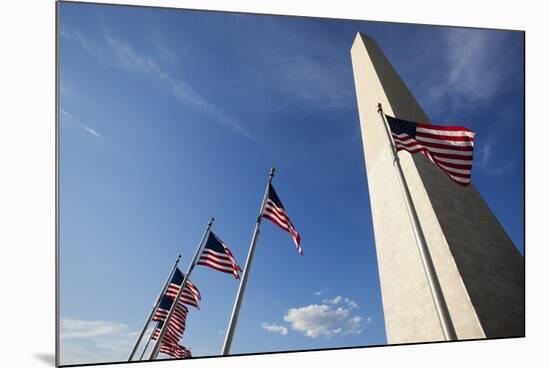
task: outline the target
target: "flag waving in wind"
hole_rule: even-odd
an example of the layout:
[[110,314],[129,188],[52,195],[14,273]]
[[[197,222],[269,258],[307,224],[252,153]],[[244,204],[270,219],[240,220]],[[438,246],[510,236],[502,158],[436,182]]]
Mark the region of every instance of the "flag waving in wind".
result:
[[[199,291],[197,287],[188,279],[185,287],[181,294],[179,301],[179,303],[182,303],[193,306],[199,309],[199,300],[201,300],[201,296]],[[165,294],[171,298],[176,298],[184,278],[184,274],[177,268],[168,287]]]
[[[173,327],[169,325],[166,333],[164,337],[163,338],[163,342],[178,343],[182,337],[183,335],[183,331],[178,330]],[[162,322],[158,322],[156,327],[155,328],[151,337],[152,340],[158,340],[159,337],[164,324],[164,321],[160,321]]]
[[166,354],[174,358],[182,359],[184,358],[188,358],[192,357],[190,349],[189,349],[178,344],[177,343],[163,342],[161,345],[159,352]]
[[239,273],[241,270],[234,257],[227,246],[212,232],[210,232],[204,248],[197,264],[207,266],[222,272],[233,274],[236,279],[240,278]]
[[[168,314],[173,303],[173,299],[165,294],[161,301],[154,314],[153,319],[155,321],[164,321]],[[183,321],[184,321],[188,313],[188,308],[180,302],[176,307],[176,313],[181,316]]]
[[[170,320],[170,325],[182,332],[184,331],[186,324],[186,319],[188,312],[188,308],[184,304],[180,302],[176,307],[174,314],[171,321]],[[173,299],[166,295],[162,299],[152,318],[153,321],[164,322],[168,315],[171,307],[173,303]]]
[[240,283],[231,317],[222,349],[222,355],[228,355],[230,351],[236,326],[241,304],[248,278],[256,244],[260,230],[260,226],[263,218],[267,218],[285,231],[289,232],[294,242],[299,253],[303,256],[303,252],[300,243],[301,238],[288,216],[284,207],[271,183],[276,169],[271,167],[266,188],[258,216],[256,218],[256,222],[248,254],[248,257],[244,269],[242,279]]
[[392,117],[385,115],[397,150],[405,150],[411,153],[421,153],[429,159],[437,166],[441,169],[453,180],[459,184],[465,186],[470,183],[473,157],[474,136],[474,132],[466,128],[458,126],[441,126],[412,122]]
[[287,214],[285,209],[276,192],[272,184],[269,184],[268,195],[262,214],[263,217],[268,219],[284,230],[290,233],[291,236],[300,255],[304,255],[300,244],[301,238]]

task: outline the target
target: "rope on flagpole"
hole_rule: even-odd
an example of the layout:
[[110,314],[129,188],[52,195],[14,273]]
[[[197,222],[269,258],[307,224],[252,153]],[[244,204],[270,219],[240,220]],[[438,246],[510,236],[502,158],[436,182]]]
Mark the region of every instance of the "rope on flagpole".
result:
[[391,130],[383,112],[381,103],[378,103],[377,110],[381,118],[388,136],[391,151],[394,158],[393,163],[400,181],[400,185],[405,201],[422,262],[426,275],[437,313],[445,340],[450,341],[457,340],[457,336],[452,321],[435,268],[418,216],[409,188],[403,173],[395,143],[391,134]]

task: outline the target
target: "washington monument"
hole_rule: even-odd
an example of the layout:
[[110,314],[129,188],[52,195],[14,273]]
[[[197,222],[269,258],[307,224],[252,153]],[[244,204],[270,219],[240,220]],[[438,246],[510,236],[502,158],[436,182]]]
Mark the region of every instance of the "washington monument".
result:
[[[524,336],[524,259],[472,183],[466,187],[458,185],[424,156],[401,151],[398,156],[427,243],[448,311],[458,339],[465,339]],[[393,157],[388,148],[388,138],[377,109],[379,102],[387,115],[411,121],[430,123],[429,119],[374,40],[358,32],[351,49],[351,54],[372,214],[388,344],[413,342],[440,341],[445,338],[422,263],[405,202],[393,164]]]

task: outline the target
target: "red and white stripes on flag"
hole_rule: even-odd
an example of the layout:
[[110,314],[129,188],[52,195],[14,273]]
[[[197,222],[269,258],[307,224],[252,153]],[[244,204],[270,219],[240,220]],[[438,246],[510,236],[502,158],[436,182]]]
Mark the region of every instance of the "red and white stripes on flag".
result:
[[[199,291],[197,287],[188,279],[186,283],[186,286],[182,292],[178,303],[182,303],[193,306],[199,309],[199,300],[201,300],[201,296]],[[169,297],[175,299],[179,291],[181,284],[174,283],[170,283],[165,294]]]
[[[186,357],[186,352],[183,347],[178,344],[181,339],[186,328],[186,319],[189,311],[185,304],[196,306],[198,309],[198,302],[201,298],[199,290],[190,280],[186,280],[185,286],[176,305],[174,306],[175,300],[186,276],[176,267],[164,294],[153,315],[152,320],[158,322],[152,334],[151,339],[156,340],[159,345],[159,351],[170,355],[174,357]],[[164,326],[165,330],[162,341],[158,341]]]
[[466,128],[458,126],[442,126],[420,123],[416,123],[392,117],[386,116],[397,150],[405,150],[411,153],[421,153],[429,159],[449,176],[453,180],[459,184],[465,186],[471,182],[471,175],[473,158],[474,132]]
[[289,217],[273,186],[270,183],[268,190],[268,196],[262,212],[262,216],[268,219],[285,231],[289,232],[300,255],[303,255],[303,251],[300,245],[301,240],[301,236],[296,230]]
[[236,279],[240,278],[239,273],[241,270],[229,248],[212,232],[210,232],[204,248],[201,253],[199,260],[196,264],[206,266],[222,272],[233,274]]
[[[171,327],[172,325],[178,329],[184,330],[186,325],[186,321],[188,310],[186,306],[180,303],[176,307],[171,319],[170,323]],[[168,309],[158,308],[155,312],[153,317],[153,321],[165,321],[168,315],[169,311]]]
[[[188,312],[188,308],[184,304],[179,303],[176,307],[173,314],[168,326],[170,331],[174,336],[178,336],[181,338],[186,327],[186,320]],[[152,318],[152,320],[158,322],[163,323],[165,322],[173,303],[173,299],[165,295],[161,301]]]
[[188,358],[192,357],[191,353],[189,349],[180,345],[176,343],[173,343],[163,342],[160,347],[159,352],[166,354],[174,358],[182,359],[184,358]]
[[[183,331],[173,327],[171,323],[167,329],[163,338],[163,342],[178,343],[181,339],[183,335]],[[162,328],[164,322],[159,322],[155,328],[152,335],[151,339],[153,340],[157,340],[159,338]]]

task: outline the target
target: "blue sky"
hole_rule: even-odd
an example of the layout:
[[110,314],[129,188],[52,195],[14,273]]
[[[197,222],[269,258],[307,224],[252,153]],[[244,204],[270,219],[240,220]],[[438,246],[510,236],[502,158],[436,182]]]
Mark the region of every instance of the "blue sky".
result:
[[[186,268],[209,217],[216,217],[213,229],[228,245],[243,267],[270,166],[277,168],[274,184],[302,238],[304,257],[298,255],[288,234],[264,221],[231,352],[242,353],[386,344],[384,321],[349,48],[358,30],[375,39],[435,124],[463,125],[477,131],[473,181],[518,248],[523,254],[523,171],[524,167],[523,74],[523,37],[522,33],[354,21],[283,17],[62,3],[60,20],[61,232],[60,248],[61,278],[62,364],[124,360],[177,254],[182,254],[182,270]],[[231,276],[198,265],[191,277],[203,294],[201,311],[191,310],[183,344],[192,348],[193,355],[219,355],[238,284]]]

